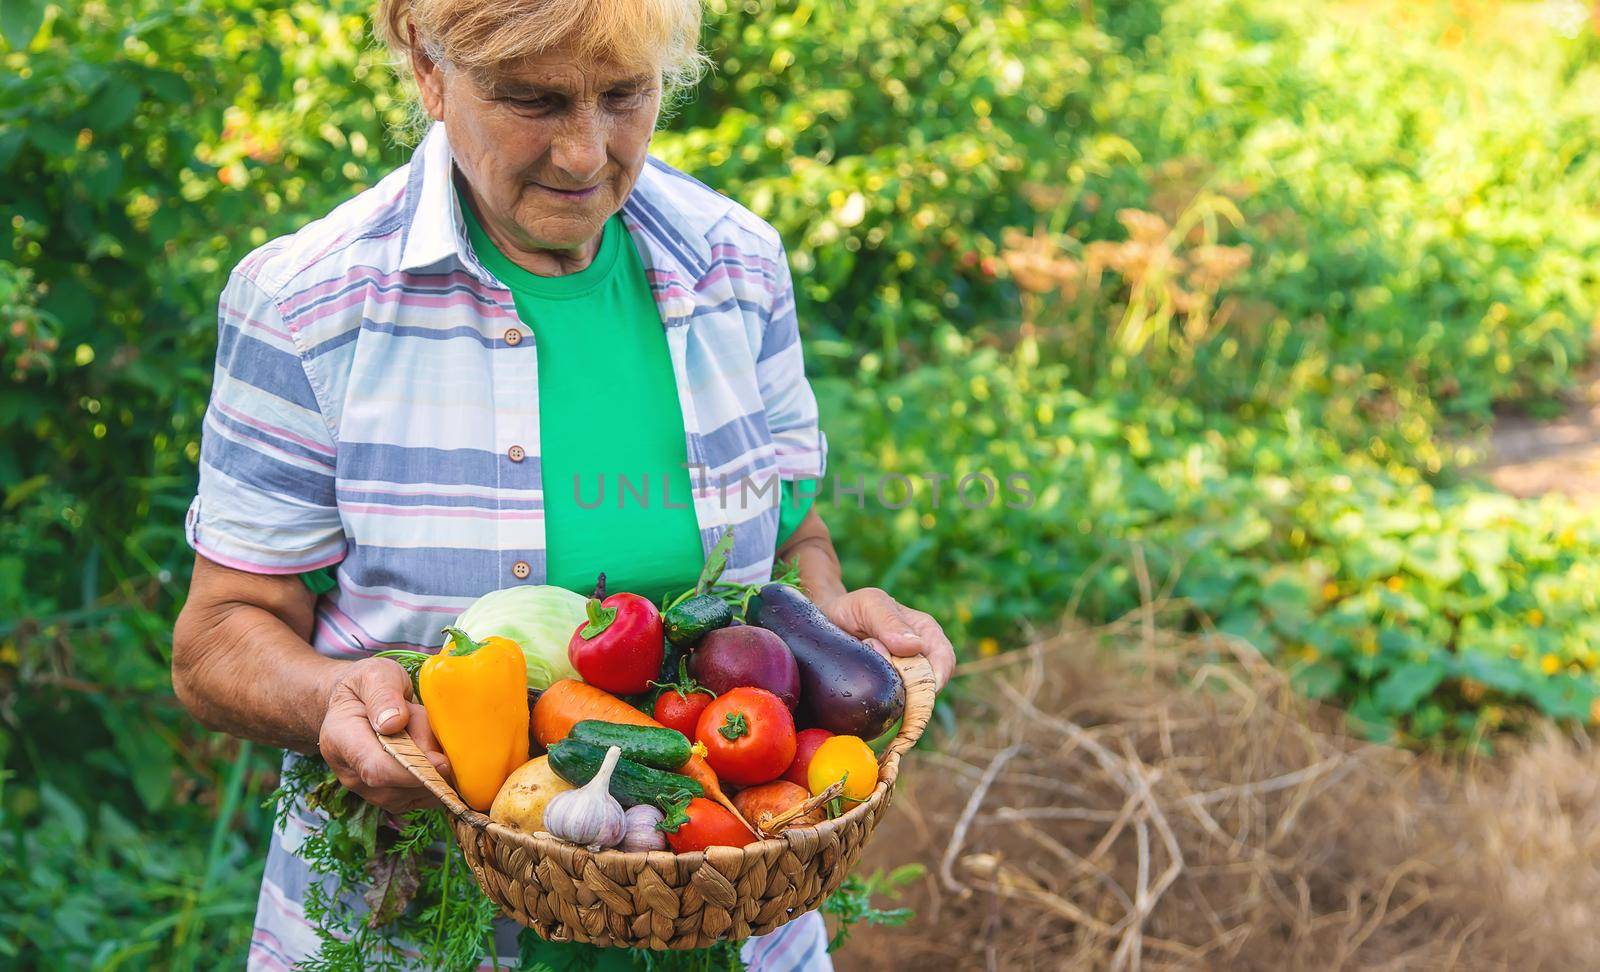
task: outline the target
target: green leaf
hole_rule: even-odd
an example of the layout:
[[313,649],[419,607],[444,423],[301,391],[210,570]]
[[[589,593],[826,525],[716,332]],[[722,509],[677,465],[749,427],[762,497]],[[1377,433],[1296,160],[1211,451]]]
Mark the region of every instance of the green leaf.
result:
[[1354,701],[1347,713],[1347,719],[1352,729],[1373,742],[1392,743],[1395,736],[1395,729],[1392,719],[1378,708],[1370,695],[1364,693]]
[[708,556],[694,589],[694,593],[703,593],[717,583],[726,567],[727,559],[733,548],[734,540],[734,529],[729,525],[724,531]]
[[1197,569],[1178,576],[1176,595],[1191,602],[1197,607],[1210,613],[1218,613],[1238,587],[1238,578],[1234,575]]
[[80,181],[89,199],[96,204],[102,204],[111,199],[121,186],[123,171],[123,163],[119,156],[108,153],[96,153],[85,165]]
[[27,139],[26,133],[17,129],[0,132],[0,172],[8,171]]
[[88,824],[83,812],[69,797],[48,782],[40,787],[39,794],[42,810],[49,820],[64,831],[75,846],[82,846],[88,838]]
[[0,509],[8,513],[15,510],[35,493],[49,485],[50,477],[46,474],[40,474],[23,481],[8,490],[3,504],[0,504]]
[[1415,738],[1424,739],[1434,737],[1444,730],[1449,723],[1449,719],[1445,710],[1437,704],[1428,703],[1419,707],[1412,716],[1410,724],[1410,732]]
[[887,887],[894,889],[908,884],[924,876],[928,872],[925,864],[918,862],[913,862],[898,866],[886,876],[884,882]]
[[188,83],[181,75],[166,70],[152,70],[146,76],[145,81],[146,87],[160,99],[173,104],[181,104],[190,100],[191,89]]
[[1508,559],[1510,542],[1507,533],[1490,530],[1475,530],[1463,534],[1459,542],[1461,551],[1473,565],[1474,570],[1479,571],[1495,570]]
[[1272,644],[1270,633],[1259,612],[1252,608],[1243,608],[1229,614],[1218,621],[1217,626],[1219,631],[1239,639],[1263,651],[1270,651]]
[[1312,699],[1324,699],[1336,694],[1343,681],[1343,668],[1332,660],[1320,660],[1315,662],[1298,666],[1291,671],[1291,684],[1301,693]]
[[1273,614],[1275,620],[1281,623],[1301,622],[1310,620],[1311,596],[1310,591],[1302,584],[1288,579],[1280,579],[1272,582],[1263,589],[1261,596],[1261,605]]
[[1505,657],[1486,655],[1480,652],[1470,652],[1458,657],[1458,669],[1461,676],[1473,679],[1492,689],[1508,694],[1521,695],[1525,691],[1532,676],[1521,663]]
[[109,803],[101,803],[98,808],[97,828],[102,838],[119,850],[137,853],[143,850],[143,839],[137,827],[129,821]]
[[127,123],[133,116],[143,94],[142,90],[138,85],[114,78],[110,83],[103,85],[85,111],[85,124],[99,136],[113,133]]
[[1120,437],[1123,426],[1118,417],[1113,414],[1109,408],[1098,403],[1084,405],[1073,412],[1067,424],[1069,431],[1075,435],[1097,440],[1114,440]]
[[1447,673],[1446,666],[1435,661],[1421,664],[1407,663],[1392,670],[1378,683],[1373,695],[1373,700],[1378,709],[1389,714],[1408,713],[1443,680]]
[[1357,541],[1350,547],[1340,553],[1345,569],[1356,579],[1366,581],[1378,579],[1394,573],[1399,567],[1405,555],[1405,547],[1387,537],[1367,537],[1364,543]]
[[1411,571],[1441,587],[1452,585],[1461,577],[1465,567],[1459,556],[1455,534],[1445,534],[1441,536],[1413,538],[1406,552],[1404,563]]
[[119,708],[106,707],[103,717],[108,727],[114,730],[113,745],[133,787],[146,809],[153,812],[164,808],[171,796],[174,755],[169,747],[159,737],[145,729],[133,718]]
[[28,47],[43,23],[46,5],[45,0],[5,0],[0,5],[0,33],[13,51],[21,51]]
[[1378,643],[1382,654],[1389,658],[1403,657],[1425,649],[1421,640],[1412,630],[1401,627],[1387,627],[1378,632]]
[[1366,526],[1371,532],[1384,535],[1403,536],[1411,534],[1422,528],[1424,519],[1416,510],[1390,507],[1372,511],[1366,518]]
[[30,141],[47,156],[54,158],[61,158],[75,154],[76,148],[77,130],[48,122],[35,120],[26,126],[26,133]]
[[392,850],[376,856],[368,861],[366,871],[371,884],[362,896],[369,908],[368,925],[375,928],[392,922],[408,907],[421,882],[417,855],[396,852]]
[[1535,679],[1529,693],[1540,710],[1550,717],[1558,719],[1587,719],[1590,714],[1592,704],[1600,690],[1592,681],[1577,679],[1566,675]]
[[1272,530],[1271,523],[1262,517],[1246,513],[1237,518],[1223,533],[1221,539],[1227,549],[1235,552],[1247,550],[1265,541],[1271,536]]

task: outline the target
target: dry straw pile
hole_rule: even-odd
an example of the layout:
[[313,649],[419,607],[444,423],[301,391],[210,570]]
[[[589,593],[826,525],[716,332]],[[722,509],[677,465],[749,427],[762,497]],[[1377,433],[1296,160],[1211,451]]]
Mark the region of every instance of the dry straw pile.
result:
[[1549,731],[1537,738],[1501,742],[1501,756],[1467,762],[1421,757],[1351,739],[1340,730],[1341,716],[1297,699],[1282,674],[1240,645],[1164,633],[1147,612],[1130,623],[1070,632],[969,667],[957,738],[931,738],[909,761],[895,806],[869,849],[863,870],[924,860],[929,872],[901,900],[918,911],[911,925],[858,932],[838,959],[842,969],[1588,969],[1600,960],[1600,762],[1586,740]]

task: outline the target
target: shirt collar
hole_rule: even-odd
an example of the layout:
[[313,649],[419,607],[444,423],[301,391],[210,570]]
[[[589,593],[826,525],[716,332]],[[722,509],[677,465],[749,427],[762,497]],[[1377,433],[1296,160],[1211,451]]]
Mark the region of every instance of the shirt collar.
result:
[[453,157],[443,123],[435,121],[413,154],[406,191],[406,211],[409,217],[399,270],[412,271],[432,266],[453,256],[462,266],[485,280],[492,279],[473,256],[453,179]]
[[[732,202],[656,159],[649,158],[622,209],[626,220],[637,232],[636,242],[647,251],[646,260],[655,268],[695,284],[703,277],[711,262],[709,231],[732,207]],[[454,162],[444,123],[435,120],[413,154],[406,190],[407,229],[399,269],[415,271],[453,257],[466,270],[491,283],[493,278],[473,254],[452,175]]]

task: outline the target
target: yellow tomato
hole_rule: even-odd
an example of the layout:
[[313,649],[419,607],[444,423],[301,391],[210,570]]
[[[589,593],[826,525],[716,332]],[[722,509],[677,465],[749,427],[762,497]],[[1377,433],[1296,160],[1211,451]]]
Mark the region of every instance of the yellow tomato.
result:
[[869,798],[878,781],[878,768],[875,755],[864,741],[854,736],[833,736],[822,743],[817,749],[809,765],[807,777],[811,795],[818,795],[842,778],[845,782],[843,794],[849,800],[859,802]]

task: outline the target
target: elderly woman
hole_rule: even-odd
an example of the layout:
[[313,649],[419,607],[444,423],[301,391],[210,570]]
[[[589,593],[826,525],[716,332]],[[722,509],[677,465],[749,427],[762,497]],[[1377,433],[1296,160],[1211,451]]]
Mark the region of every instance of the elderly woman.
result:
[[[712,542],[729,526],[735,537],[727,578],[747,582],[769,577],[775,557],[796,561],[810,595],[838,624],[894,654],[927,653],[942,682],[954,666],[951,646],[934,620],[873,589],[846,591],[828,531],[800,485],[823,477],[825,449],[803,367],[791,277],[777,233],[747,210],[647,154],[665,96],[698,73],[699,0],[381,0],[376,21],[389,47],[414,78],[430,127],[409,163],[327,215],[243,258],[221,296],[219,351],[188,535],[197,555],[191,590],[174,636],[174,682],[180,698],[206,725],[297,752],[319,751],[343,783],[376,805],[398,811],[428,805],[430,796],[380,746],[376,734],[408,730],[425,749],[438,750],[401,667],[372,654],[391,647],[436,647],[440,627],[481,594],[511,585],[549,583],[586,591],[604,569],[613,588],[655,596],[694,579]],[[296,854],[310,817],[291,825],[270,847],[251,954],[253,967],[280,968],[316,949],[300,903],[311,874]],[[743,948],[755,968],[828,968],[822,921],[812,913]]]

